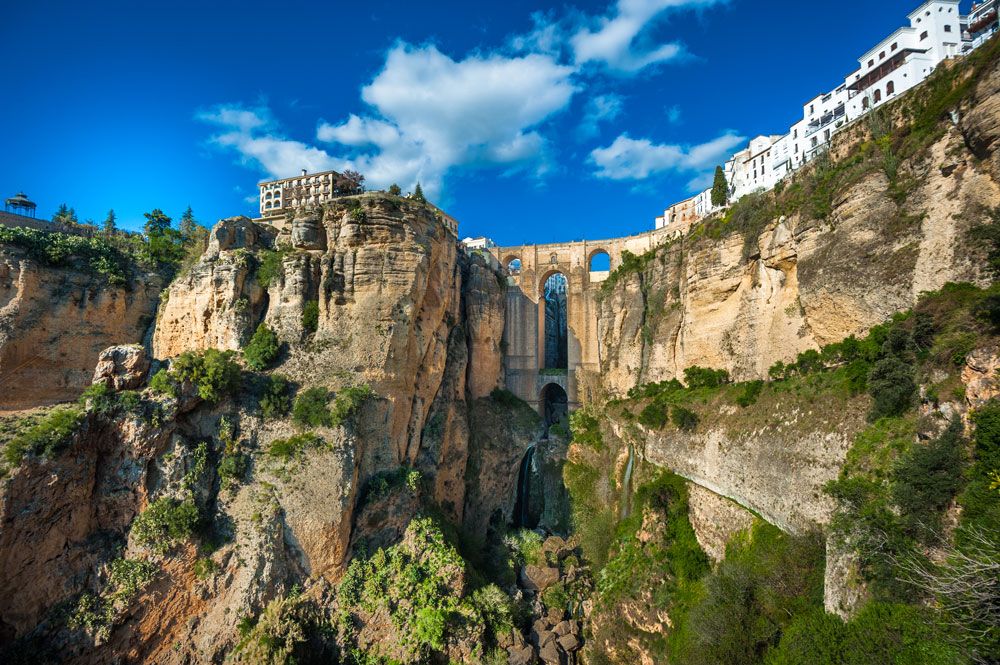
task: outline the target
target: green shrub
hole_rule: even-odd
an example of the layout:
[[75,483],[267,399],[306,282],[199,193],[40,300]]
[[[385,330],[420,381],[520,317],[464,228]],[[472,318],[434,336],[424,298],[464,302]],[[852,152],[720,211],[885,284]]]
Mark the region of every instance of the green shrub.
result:
[[741,394],[737,396],[736,403],[741,407],[745,408],[755,404],[765,384],[763,381],[757,380],[744,384]]
[[317,300],[312,300],[305,303],[301,317],[301,321],[303,329],[307,334],[312,334],[316,332],[318,328],[319,316],[319,304]]
[[0,244],[10,244],[24,249],[29,257],[45,265],[57,267],[69,267],[103,276],[111,286],[127,286],[131,283],[139,257],[127,244],[122,250],[113,239],[99,236],[87,237],[20,227],[0,227]]
[[220,351],[216,349],[207,349],[200,352],[191,351],[183,353],[172,362],[169,370],[162,369],[156,373],[150,383],[150,387],[155,391],[175,397],[180,396],[182,388],[192,387],[200,398],[211,403],[215,403],[239,390],[242,374],[239,366],[234,360],[235,353],[231,351]]
[[730,382],[728,371],[721,369],[716,370],[695,366],[684,369],[684,382],[688,388],[716,388]]
[[873,405],[868,417],[872,421],[885,417],[894,417],[902,414],[913,406],[917,395],[917,387],[914,380],[913,366],[894,356],[890,356],[876,362],[867,380],[869,392],[873,399]]
[[256,279],[263,289],[267,289],[271,286],[278,283],[284,276],[283,260],[289,254],[289,250],[283,248],[276,250],[262,250],[257,255]]
[[65,447],[74,433],[84,421],[85,415],[79,407],[73,406],[56,407],[25,431],[15,435],[2,451],[5,465],[10,468],[17,467],[26,455],[30,454],[47,458],[51,458]]
[[668,420],[668,407],[661,405],[657,400],[647,405],[639,414],[638,419],[641,424],[649,429],[660,430],[665,426]]
[[230,487],[235,484],[241,482],[245,477],[250,467],[250,459],[244,452],[226,452],[221,457],[218,468],[218,473],[223,487]]
[[542,594],[542,601],[547,609],[563,611],[567,610],[570,602],[570,597],[565,586],[562,582],[558,582],[545,590]]
[[681,406],[674,406],[671,410],[670,418],[672,423],[681,430],[686,432],[690,432],[696,429],[699,422],[699,418],[693,411]]
[[604,444],[598,417],[587,406],[569,414],[569,420],[573,442],[597,450],[604,450]]
[[285,417],[291,409],[290,384],[285,376],[278,374],[266,377],[262,395],[259,402],[262,415],[265,419],[276,419]]
[[196,561],[193,567],[193,572],[196,578],[200,580],[206,580],[212,578],[217,572],[219,568],[218,564],[212,559],[209,557],[199,557]]
[[388,652],[404,655],[401,662],[438,662],[446,644],[459,635],[473,638],[485,651],[496,645],[497,638],[512,628],[512,604],[508,596],[496,587],[488,585],[467,595],[461,591],[466,573],[465,562],[453,545],[448,542],[440,526],[433,519],[421,516],[411,520],[402,539],[391,547],[377,549],[368,560],[357,558],[351,562],[337,589],[339,605],[348,610],[339,622],[338,628],[349,643],[355,643],[359,627],[350,614],[387,618],[395,628],[396,639],[371,646],[369,657],[385,658]]
[[957,417],[942,435],[926,444],[914,444],[900,460],[893,472],[892,495],[895,503],[910,522],[934,529],[939,525],[942,513],[950,504],[961,486],[963,469],[965,465],[964,453],[963,426]]
[[294,422],[303,427],[314,427],[331,426],[333,422],[333,417],[328,406],[330,395],[328,389],[321,387],[313,387],[299,393],[294,402],[292,417]]
[[543,539],[538,533],[530,529],[520,529],[508,532],[504,539],[506,545],[512,552],[515,562],[519,565],[539,565],[543,563],[542,549]]
[[266,369],[278,356],[280,345],[276,334],[267,324],[261,323],[256,330],[250,341],[243,350],[243,356],[249,368],[259,371]]
[[318,613],[310,601],[302,595],[289,594],[285,597],[276,598],[268,603],[257,621],[247,616],[240,620],[238,627],[241,637],[234,650],[240,662],[274,665],[293,665],[297,663],[312,662],[311,658],[321,659],[322,655],[310,644],[310,637],[320,630]]
[[311,433],[302,433],[291,437],[280,439],[276,439],[270,443],[267,452],[268,455],[286,462],[302,457],[307,449],[320,447],[326,443],[321,437]]
[[822,608],[823,592],[824,550],[822,539],[817,534],[801,537],[786,535],[773,526],[760,524],[748,536],[730,543],[725,558],[712,573],[704,579],[704,593],[690,610],[684,635],[690,640],[687,662],[693,664],[749,665],[758,663],[768,647],[776,642],[793,617],[815,608]]
[[359,385],[345,388],[337,392],[331,411],[331,426],[340,426],[349,417],[354,414],[364,401],[374,396],[374,393],[369,385]]
[[160,554],[164,553],[177,543],[192,537],[200,521],[199,511],[193,500],[189,499],[182,501],[173,498],[161,497],[149,505],[133,522],[131,529],[131,535],[138,544],[145,546]]

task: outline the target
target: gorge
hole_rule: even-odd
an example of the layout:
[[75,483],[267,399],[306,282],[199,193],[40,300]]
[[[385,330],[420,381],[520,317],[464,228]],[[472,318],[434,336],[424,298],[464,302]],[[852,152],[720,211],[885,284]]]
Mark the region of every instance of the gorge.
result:
[[[0,226],[0,658],[11,663],[631,663],[995,663],[1000,659],[995,580],[1000,564],[1000,465],[1000,293],[996,284],[1000,240],[1000,46],[993,42],[836,137],[829,153],[773,191],[748,196],[681,235],[661,231],[604,241],[466,250],[443,212],[420,198],[366,191],[274,220],[224,219],[170,266],[127,244]],[[987,581],[983,594],[956,598],[944,580]],[[591,269],[596,254],[608,254],[610,271]]]

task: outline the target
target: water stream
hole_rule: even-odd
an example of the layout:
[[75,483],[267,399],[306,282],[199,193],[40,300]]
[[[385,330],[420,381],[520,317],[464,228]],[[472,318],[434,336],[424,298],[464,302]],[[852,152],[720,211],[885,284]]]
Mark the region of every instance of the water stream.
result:
[[623,495],[621,507],[621,520],[629,517],[631,510],[631,484],[634,465],[634,449],[630,444],[629,448],[628,457],[622,483],[622,489]]
[[518,481],[517,497],[514,509],[513,520],[516,526],[522,528],[531,528],[530,521],[530,492],[531,470],[535,450],[535,446],[531,445],[527,450],[522,460],[520,467]]

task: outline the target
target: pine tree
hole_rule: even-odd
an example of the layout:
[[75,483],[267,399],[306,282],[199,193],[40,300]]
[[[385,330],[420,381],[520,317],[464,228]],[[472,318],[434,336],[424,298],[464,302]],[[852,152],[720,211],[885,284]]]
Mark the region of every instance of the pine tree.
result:
[[728,201],[728,184],[726,180],[724,172],[721,166],[717,166],[715,173],[714,180],[711,192],[711,201],[712,205],[717,207],[726,205]]
[[115,234],[117,229],[116,222],[116,215],[113,209],[110,209],[103,223],[103,231],[104,235],[109,237]]
[[144,230],[147,236],[151,237],[156,236],[162,236],[172,223],[172,219],[168,216],[160,209],[155,209],[150,212],[143,214],[147,221],[144,226]]
[[423,193],[422,188],[419,182],[416,185],[412,198],[417,201],[422,202],[426,202],[426,199]]
[[390,195],[399,196],[402,194],[402,190],[398,184],[392,183],[388,189],[388,192]]
[[53,222],[63,224],[69,225],[78,223],[78,219],[74,209],[63,203],[60,205],[52,219]]
[[195,220],[191,206],[189,205],[183,214],[180,221],[179,228],[182,238],[186,242],[192,240],[196,234],[197,221]]

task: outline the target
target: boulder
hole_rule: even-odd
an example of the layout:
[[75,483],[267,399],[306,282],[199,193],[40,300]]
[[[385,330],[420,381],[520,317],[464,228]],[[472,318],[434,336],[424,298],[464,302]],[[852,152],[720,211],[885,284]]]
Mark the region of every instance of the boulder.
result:
[[557,643],[567,653],[579,650],[582,645],[582,643],[576,635],[568,634],[558,638]]
[[542,592],[559,581],[560,574],[558,567],[542,566],[538,566],[530,564],[525,566],[521,569],[521,585],[527,590]]
[[150,367],[150,360],[144,348],[139,345],[116,345],[103,350],[99,355],[92,382],[93,384],[102,383],[116,391],[137,389],[142,386]]

